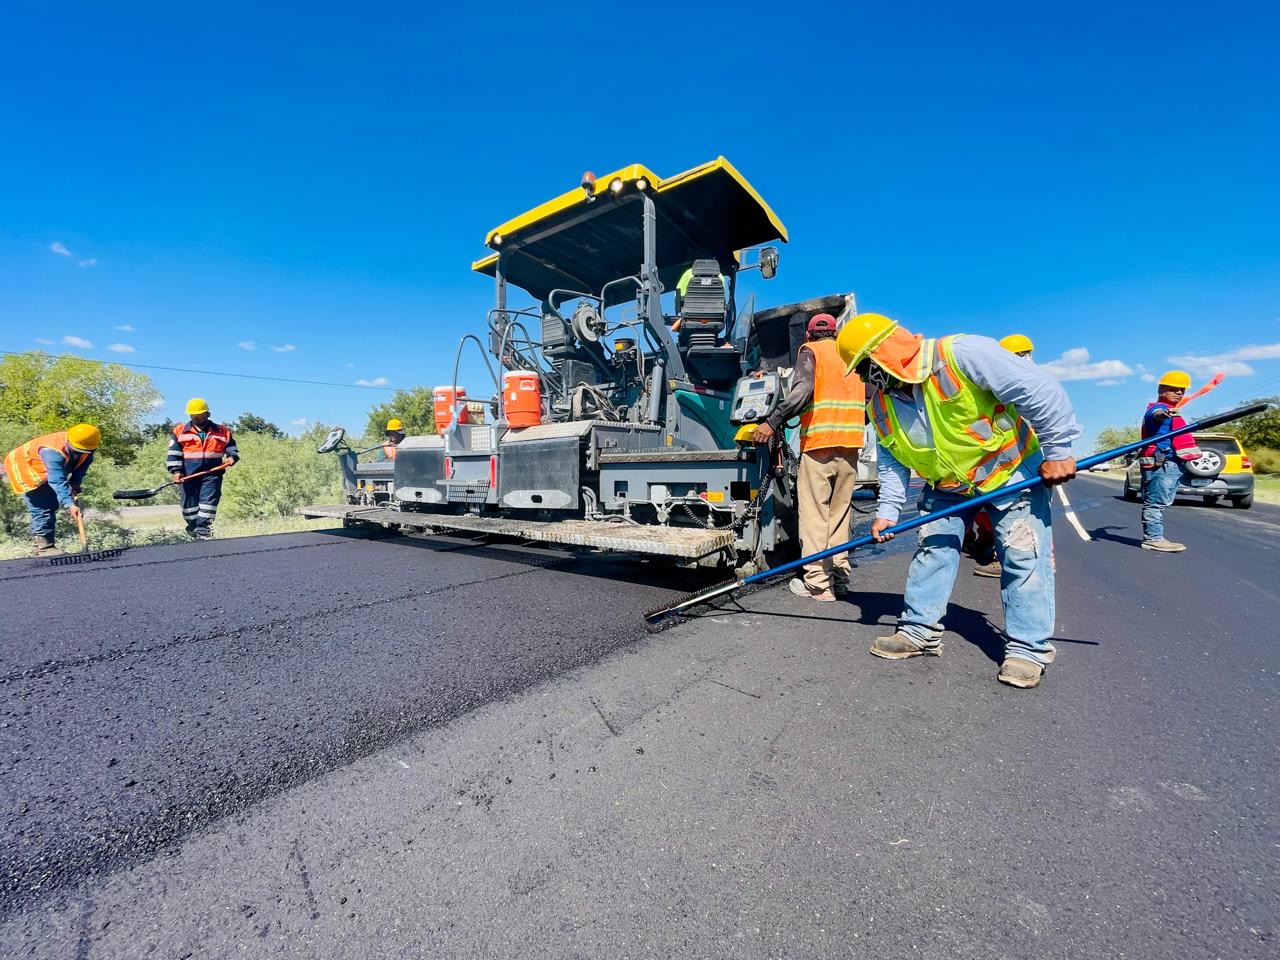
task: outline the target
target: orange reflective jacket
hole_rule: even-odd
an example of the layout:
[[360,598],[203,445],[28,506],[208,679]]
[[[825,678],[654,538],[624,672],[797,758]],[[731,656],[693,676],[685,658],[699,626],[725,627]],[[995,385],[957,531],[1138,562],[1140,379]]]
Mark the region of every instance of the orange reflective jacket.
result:
[[34,438],[11,451],[4,459],[4,467],[13,493],[20,495],[35,490],[48,480],[48,470],[40,455],[40,450],[49,449],[57,451],[67,464],[66,471],[68,476],[92,455],[87,452],[74,451],[68,456],[67,432],[61,431]]
[[833,448],[856,449],[863,447],[865,420],[865,387],[856,373],[845,374],[845,365],[839,354],[835,340],[828,338],[805,343],[799,350],[811,350],[815,363],[814,397],[800,416],[800,446],[802,452]]
[[226,454],[232,439],[231,431],[225,426],[211,422],[206,425],[206,432],[202,441],[198,428],[189,422],[174,428],[174,435],[181,449],[184,461],[205,461],[210,460],[221,461]]

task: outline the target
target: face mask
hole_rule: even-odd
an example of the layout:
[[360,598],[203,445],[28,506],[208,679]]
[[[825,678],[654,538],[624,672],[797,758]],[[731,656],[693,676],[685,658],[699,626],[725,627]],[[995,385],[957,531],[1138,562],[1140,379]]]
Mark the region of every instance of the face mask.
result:
[[896,382],[890,375],[876,364],[872,363],[868,365],[868,370],[863,379],[872,388],[881,392],[888,392],[892,384]]

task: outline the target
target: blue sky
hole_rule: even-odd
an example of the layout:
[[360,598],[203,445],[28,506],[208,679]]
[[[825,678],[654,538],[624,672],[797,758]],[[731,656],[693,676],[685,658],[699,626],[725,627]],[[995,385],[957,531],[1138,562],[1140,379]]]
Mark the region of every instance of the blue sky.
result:
[[[356,381],[399,387],[448,381],[457,338],[482,326],[492,283],[469,272],[488,228],[577,183],[580,173],[640,162],[666,176],[723,153],[771,203],[791,231],[777,279],[757,290],[762,304],[854,289],[862,307],[887,313],[926,334],[1026,332],[1061,373],[1088,429],[1135,419],[1153,387],[1145,378],[1174,365],[1230,376],[1204,408],[1280,390],[1280,75],[1274,45],[1280,16],[1265,4],[879,5],[733,4],[649,4],[609,19],[598,5],[489,4],[436,10],[429,4],[113,5],[21,1],[5,5],[0,55],[0,350],[59,349],[105,359],[341,383],[328,388],[155,372],[172,417],[190,394],[204,395],[226,419],[249,409],[285,426],[317,421],[362,425],[368,405],[388,395]],[[463,381],[483,393],[478,361],[465,362]]]

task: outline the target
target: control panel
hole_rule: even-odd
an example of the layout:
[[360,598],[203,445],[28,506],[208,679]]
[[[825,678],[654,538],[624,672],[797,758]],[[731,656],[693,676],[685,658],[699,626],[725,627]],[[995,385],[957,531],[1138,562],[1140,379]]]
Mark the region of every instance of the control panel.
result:
[[733,424],[755,423],[762,421],[775,409],[781,400],[781,385],[779,377],[776,373],[767,373],[761,376],[750,376],[741,378],[736,384],[730,419]]

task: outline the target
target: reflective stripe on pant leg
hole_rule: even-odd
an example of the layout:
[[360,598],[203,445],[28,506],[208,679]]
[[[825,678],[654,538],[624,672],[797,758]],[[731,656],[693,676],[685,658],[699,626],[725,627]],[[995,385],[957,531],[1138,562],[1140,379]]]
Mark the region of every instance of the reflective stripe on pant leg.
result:
[[[897,629],[921,647],[937,646],[943,631],[942,622],[957,575],[964,532],[973,517],[970,512],[931,521],[919,529],[919,543],[910,563],[904,595],[904,608]],[[969,499],[926,488],[920,504],[921,512],[932,512]]]
[[1013,502],[1002,509],[993,505],[987,508],[995,522],[997,556],[1002,563],[1001,596],[1004,616],[1005,654],[1043,664],[1047,663],[1049,640],[1055,628],[1056,599],[1052,536],[1050,488],[1040,485],[1024,492]]
[[217,508],[220,501],[222,478],[219,476],[205,477],[200,483],[198,497],[198,509],[196,523],[197,528],[207,529],[211,527],[217,512]]

